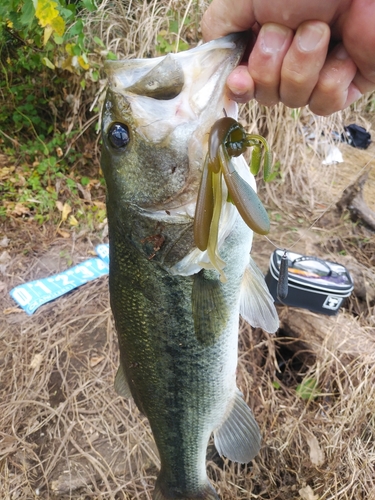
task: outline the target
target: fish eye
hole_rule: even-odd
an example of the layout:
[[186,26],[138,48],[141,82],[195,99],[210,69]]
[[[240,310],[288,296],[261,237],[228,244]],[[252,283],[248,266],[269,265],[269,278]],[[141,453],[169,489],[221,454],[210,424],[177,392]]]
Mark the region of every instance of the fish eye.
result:
[[110,143],[114,148],[118,149],[126,147],[130,141],[129,128],[124,124],[118,123],[114,123],[110,128],[108,132],[108,138]]

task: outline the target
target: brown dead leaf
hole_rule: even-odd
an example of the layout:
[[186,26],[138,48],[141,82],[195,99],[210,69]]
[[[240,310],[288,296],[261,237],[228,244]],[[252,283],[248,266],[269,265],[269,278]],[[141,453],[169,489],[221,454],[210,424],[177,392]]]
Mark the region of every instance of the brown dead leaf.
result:
[[21,308],[17,307],[10,307],[3,310],[3,314],[6,315],[17,313],[19,313],[23,310]]
[[56,204],[57,209],[61,212],[63,211],[63,206],[64,206],[62,202],[58,200],[55,204]]
[[0,257],[0,264],[7,265],[11,262],[11,256],[7,250],[5,250],[1,252]]
[[19,446],[19,442],[16,438],[12,436],[6,435],[6,436],[2,438],[0,442],[1,447],[0,455],[0,459],[15,452]]
[[14,172],[15,168],[14,166],[10,167],[4,167],[0,169],[0,178],[1,180],[5,180],[10,177],[11,173]]
[[312,435],[306,438],[308,446],[309,446],[310,450],[309,455],[310,455],[310,459],[313,465],[318,466],[324,465],[325,457],[324,451],[320,448],[319,443],[317,439],[314,435]]
[[31,367],[29,368],[35,369],[37,372],[40,368],[41,364],[43,360],[43,358],[42,354],[38,353],[33,358],[29,366]]
[[56,231],[60,236],[64,238],[68,238],[70,237],[70,233],[67,231],[63,230],[59,228]]
[[71,206],[67,203],[64,203],[62,213],[62,221],[65,222],[69,214],[72,210]]
[[79,190],[82,194],[83,197],[85,201],[87,201],[91,202],[91,194],[88,188],[85,189],[80,183],[77,183],[77,186]]
[[11,255],[5,249],[0,255],[0,271],[1,273],[5,273],[6,269],[11,262]]
[[4,236],[0,241],[0,246],[4,248],[8,246],[10,241],[10,239],[6,236]]
[[105,359],[105,356],[92,356],[90,359],[89,363],[91,368],[95,367],[97,365]]
[[12,215],[19,216],[25,215],[30,213],[30,212],[29,208],[25,206],[21,203],[16,203],[14,206],[12,211],[11,212]]
[[307,486],[299,490],[299,493],[302,500],[317,500],[319,499],[318,495],[315,495],[314,492],[310,486]]
[[104,209],[106,208],[106,204],[103,202],[98,201],[94,201],[93,203],[96,207],[100,209]]
[[5,155],[0,153],[0,165],[6,165],[8,161],[8,157]]

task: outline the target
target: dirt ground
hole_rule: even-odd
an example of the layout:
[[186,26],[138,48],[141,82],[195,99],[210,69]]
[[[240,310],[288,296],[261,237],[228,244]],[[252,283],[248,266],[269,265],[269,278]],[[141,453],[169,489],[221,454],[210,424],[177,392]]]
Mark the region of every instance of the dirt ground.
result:
[[[118,364],[117,342],[108,299],[108,277],[103,277],[41,307],[29,317],[10,299],[9,292],[16,285],[53,274],[91,257],[96,244],[107,241],[105,231],[95,234],[80,234],[65,238],[58,237],[52,227],[38,227],[23,220],[11,220],[3,225],[0,237],[0,472],[0,497],[7,500],[52,499],[150,499],[159,465],[159,461],[147,420],[139,412],[132,401],[125,401],[115,394],[113,383]],[[262,451],[252,464],[240,466],[218,457],[211,443],[208,452],[208,473],[223,500],[237,499],[290,500],[375,499],[375,304],[374,295],[367,291],[362,296],[354,294],[338,316],[353,322],[373,341],[374,351],[360,356],[341,355],[340,349],[331,348],[319,353],[311,347],[307,356],[281,330],[275,338],[241,323],[238,383],[256,416],[264,437]],[[294,250],[347,264],[352,259],[371,272],[375,272],[375,234],[330,206],[368,159],[374,164],[375,145],[364,153],[344,145],[346,162],[332,167],[327,182],[327,199],[321,202],[326,213],[313,228],[293,213],[280,215],[276,207],[272,209],[272,239],[283,248],[299,240]],[[257,236],[252,254],[265,273],[273,246]],[[307,401],[298,396],[296,388],[306,377],[317,380],[320,393]],[[365,201],[375,210],[375,171],[373,167],[365,189]],[[335,325],[338,319],[327,319],[327,325]]]

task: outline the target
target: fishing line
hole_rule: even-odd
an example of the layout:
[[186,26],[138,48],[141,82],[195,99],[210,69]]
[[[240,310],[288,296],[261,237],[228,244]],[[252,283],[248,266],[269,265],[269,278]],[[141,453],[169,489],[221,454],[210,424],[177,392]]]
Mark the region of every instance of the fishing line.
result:
[[[293,249],[293,247],[299,243],[304,236],[300,236],[290,247],[283,249],[284,253],[281,259],[279,267],[279,274],[277,286],[277,296],[278,300],[282,303],[287,298],[288,292],[288,258],[287,253]],[[354,183],[355,179],[358,179],[368,166],[375,158],[375,153],[364,165],[356,175],[347,184],[340,194],[341,194],[341,197],[347,188]],[[318,222],[332,207],[332,206],[338,202],[333,201],[323,212],[307,229],[307,231],[311,231],[311,230]],[[271,239],[264,235],[264,238],[274,247],[278,250],[282,250],[279,246],[274,243]],[[371,171],[373,167],[369,168],[369,172]]]

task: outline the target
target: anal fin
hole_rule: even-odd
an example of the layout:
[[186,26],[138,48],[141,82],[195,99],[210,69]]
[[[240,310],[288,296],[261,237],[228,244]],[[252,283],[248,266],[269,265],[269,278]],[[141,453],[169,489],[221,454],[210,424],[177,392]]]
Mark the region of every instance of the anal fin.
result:
[[261,434],[257,423],[250,409],[244,400],[241,393],[237,389],[232,407],[226,419],[220,427],[214,433],[215,445],[219,454],[228,458],[233,461],[241,463],[247,463],[253,459],[259,452],[261,444]]
[[120,365],[116,374],[115,379],[114,386],[116,391],[118,395],[123,397],[124,398],[129,398],[132,396],[129,385],[127,381],[125,373],[121,364]]

